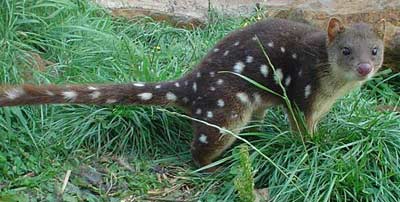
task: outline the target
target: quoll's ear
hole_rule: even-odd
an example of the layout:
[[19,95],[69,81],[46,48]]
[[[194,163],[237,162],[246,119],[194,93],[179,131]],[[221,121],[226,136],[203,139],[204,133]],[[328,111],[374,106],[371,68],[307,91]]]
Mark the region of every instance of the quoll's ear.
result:
[[327,30],[328,37],[328,41],[329,43],[333,41],[337,36],[340,32],[341,33],[345,31],[345,28],[341,21],[337,18],[333,17],[329,19]]
[[374,31],[377,35],[379,38],[383,40],[384,39],[385,31],[386,25],[385,27],[386,22],[385,19],[383,19],[379,20],[377,23],[376,22],[373,26]]

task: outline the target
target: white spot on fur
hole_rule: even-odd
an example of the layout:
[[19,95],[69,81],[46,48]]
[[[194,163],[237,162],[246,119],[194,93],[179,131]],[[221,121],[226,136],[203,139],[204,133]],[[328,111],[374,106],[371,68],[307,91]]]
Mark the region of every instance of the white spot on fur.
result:
[[202,134],[201,134],[199,138],[199,140],[201,143],[208,144],[207,137],[206,135]]
[[46,90],[46,94],[49,96],[53,96],[56,95],[52,92],[48,90]]
[[254,59],[252,56],[247,56],[246,59],[246,63],[252,63]]
[[301,77],[303,73],[303,71],[301,69],[298,73],[298,76]]
[[210,89],[211,91],[215,91],[217,89],[215,87],[211,86]]
[[210,77],[214,77],[215,76],[215,72],[209,72]]
[[177,97],[174,93],[170,92],[166,93],[166,96],[167,100],[176,101]]
[[213,118],[213,114],[212,111],[207,111],[207,118]]
[[217,82],[218,85],[222,85],[224,81],[222,79],[218,79]]
[[285,86],[289,86],[291,82],[291,78],[289,75],[285,80]]
[[268,76],[268,66],[264,64],[260,66],[260,71],[263,76],[266,77]]
[[182,100],[184,103],[188,103],[189,101],[190,100],[186,97],[182,98]]
[[280,47],[281,52],[284,53],[285,52],[285,48],[284,47]]
[[229,50],[225,51],[223,55],[226,56],[229,54]]
[[153,94],[148,92],[144,92],[146,93],[142,93],[138,94],[138,98],[139,97],[143,100],[150,100],[152,98]]
[[219,50],[220,49],[216,48],[212,51],[217,52],[219,52]]
[[159,85],[156,85],[155,87],[156,89],[160,89],[161,87],[160,83]]
[[252,39],[254,41],[258,40],[257,39],[257,36],[253,36]]
[[237,46],[241,43],[238,41],[234,43],[234,46]]
[[97,90],[97,88],[92,86],[88,86],[88,89],[93,91]]
[[245,66],[245,64],[243,62],[239,61],[237,62],[236,63],[233,68],[235,70],[233,71],[240,74],[243,70]]
[[238,118],[239,115],[235,112],[233,110],[231,113],[231,118],[234,119]]
[[281,82],[281,81],[283,77],[283,74],[281,69],[276,69],[275,72],[274,79],[277,85],[278,84]]
[[190,83],[188,81],[184,81],[184,85],[186,86]]
[[201,76],[201,72],[197,72],[196,75],[197,78],[200,78]]
[[178,83],[177,81],[174,85],[177,87],[180,87],[179,81]]
[[305,95],[305,98],[308,98],[311,93],[311,85],[310,84],[305,87],[305,93],[304,91]]
[[236,97],[244,104],[249,104],[250,102],[249,98],[247,94],[243,92],[240,92],[236,94]]
[[101,92],[97,91],[95,91],[89,94],[89,96],[93,99],[97,99],[101,94]]
[[112,104],[117,102],[117,100],[115,99],[107,99],[106,102],[106,104]]
[[13,100],[23,95],[24,94],[25,94],[24,90],[21,88],[14,88],[16,89],[12,89],[5,92],[5,95],[6,93],[8,99]]
[[141,87],[146,86],[142,83],[134,83],[133,85],[137,87]]
[[292,56],[293,59],[297,59],[297,54],[295,53],[293,53]]
[[62,92],[62,94],[64,97],[64,99],[69,100],[75,100],[77,96],[77,93],[74,91],[64,91],[66,92]]
[[192,86],[193,91],[196,92],[197,90],[197,83],[195,81]]
[[262,99],[259,93],[253,93],[254,101],[256,104],[261,104],[262,100]]
[[274,47],[274,43],[272,41],[267,44],[269,48],[270,46],[271,48]]
[[203,112],[202,111],[199,107],[198,110],[197,108],[195,113],[199,115]]
[[225,103],[222,99],[220,99],[217,101],[217,105],[220,107],[224,107]]

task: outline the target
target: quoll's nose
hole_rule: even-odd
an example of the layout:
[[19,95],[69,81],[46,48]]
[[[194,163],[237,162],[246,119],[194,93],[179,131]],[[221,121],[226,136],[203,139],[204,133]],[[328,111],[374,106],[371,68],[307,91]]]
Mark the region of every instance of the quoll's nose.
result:
[[361,63],[358,65],[357,72],[362,76],[367,76],[372,70],[372,66],[368,63]]

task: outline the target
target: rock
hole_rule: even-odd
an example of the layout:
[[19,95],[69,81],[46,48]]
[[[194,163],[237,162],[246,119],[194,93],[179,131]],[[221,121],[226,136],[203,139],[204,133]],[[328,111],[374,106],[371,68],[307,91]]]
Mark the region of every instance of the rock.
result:
[[384,65],[389,67],[393,70],[397,72],[400,72],[400,26],[395,26],[391,23],[387,23],[386,25],[385,42],[385,47],[386,45],[385,52]]
[[371,1],[355,0],[351,1],[343,0],[313,0],[313,1],[297,0],[292,5],[284,7],[267,9],[267,16],[272,17],[276,17],[305,22],[315,25],[325,30],[327,20],[332,16],[338,17],[343,20],[344,23],[348,24],[358,22],[364,22],[372,24],[377,24],[381,19],[385,19],[385,55],[384,66],[389,67],[396,72],[400,72],[400,1],[396,0],[383,1]]
[[204,21],[185,15],[175,15],[168,13],[160,11],[147,9],[138,9],[132,8],[128,9],[120,8],[122,9],[117,9],[113,8],[115,9],[111,9],[112,13],[113,16],[117,16],[124,17],[130,19],[134,19],[135,17],[146,16],[150,16],[153,20],[160,21],[164,21],[178,27],[190,29],[196,27],[200,27],[204,25]]
[[385,65],[390,67],[396,71],[400,71],[400,0],[378,0],[374,1],[356,0],[349,1],[347,0],[270,0],[266,1],[252,0],[222,0],[218,1],[200,0],[126,0],[122,1],[118,0],[94,0],[99,4],[112,10],[113,15],[130,18],[138,16],[149,16],[157,20],[166,21],[180,27],[191,27],[201,26],[206,22],[210,10],[213,9],[221,13],[232,16],[239,15],[248,15],[254,12],[256,8],[264,8],[268,17],[276,17],[290,19],[310,23],[324,29],[327,21],[331,16],[340,17],[345,23],[357,22],[361,21],[373,24],[382,19],[386,20],[385,44],[386,46]]

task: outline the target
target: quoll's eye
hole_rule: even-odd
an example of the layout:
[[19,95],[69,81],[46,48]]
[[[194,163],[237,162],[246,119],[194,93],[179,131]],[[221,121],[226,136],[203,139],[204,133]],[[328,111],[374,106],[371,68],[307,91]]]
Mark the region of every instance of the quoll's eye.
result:
[[377,55],[378,51],[378,47],[377,49],[376,47],[372,49],[372,55],[375,55],[373,56]]
[[342,49],[342,54],[348,56],[346,55],[350,55],[351,54],[351,50],[349,48],[345,47]]

